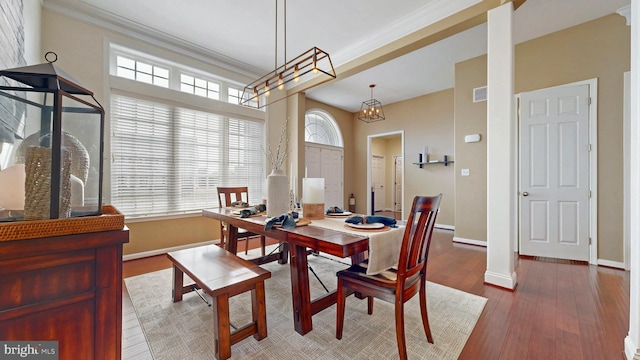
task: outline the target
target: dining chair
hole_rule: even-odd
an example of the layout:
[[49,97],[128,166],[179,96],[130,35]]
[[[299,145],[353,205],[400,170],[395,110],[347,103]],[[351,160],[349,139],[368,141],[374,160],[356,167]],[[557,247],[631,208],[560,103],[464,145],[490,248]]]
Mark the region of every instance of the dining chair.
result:
[[389,269],[377,275],[366,275],[367,261],[351,266],[347,269],[338,272],[336,339],[341,339],[343,331],[346,297],[354,293],[362,294],[367,297],[368,315],[373,313],[373,299],[377,298],[395,304],[395,320],[397,344],[400,359],[407,359],[404,325],[404,303],[411,299],[419,291],[421,315],[424,329],[429,343],[434,343],[428,320],[426,297],[426,272],[428,255],[431,238],[442,194],[435,196],[416,196],[409,215],[402,242],[397,269]]
[[[249,201],[248,196],[248,187],[217,187],[218,197],[220,207],[230,207],[235,202],[243,202],[248,204]],[[249,238],[253,237],[260,236],[261,256],[265,257],[265,243],[266,241],[265,236],[250,232],[245,229],[240,229],[239,227],[237,235],[238,241],[245,240],[245,254],[248,253]],[[220,244],[222,248],[226,249],[228,244],[228,224],[220,222],[221,237]]]

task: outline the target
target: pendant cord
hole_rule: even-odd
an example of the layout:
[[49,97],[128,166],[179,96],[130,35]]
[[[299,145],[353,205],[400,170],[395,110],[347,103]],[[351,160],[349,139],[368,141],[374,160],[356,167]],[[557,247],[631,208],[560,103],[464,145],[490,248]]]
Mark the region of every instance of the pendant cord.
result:
[[287,15],[287,0],[284,0],[284,64],[288,63],[287,62],[287,58],[286,54],[287,48]]
[[274,65],[274,69],[278,70],[277,69],[277,56],[278,30],[278,0],[275,0],[275,26],[275,42]]

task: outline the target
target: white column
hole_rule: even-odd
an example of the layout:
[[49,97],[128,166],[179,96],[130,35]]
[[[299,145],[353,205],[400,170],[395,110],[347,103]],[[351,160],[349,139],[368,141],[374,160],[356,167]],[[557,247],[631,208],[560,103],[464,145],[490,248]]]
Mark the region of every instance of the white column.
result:
[[[630,219],[640,219],[640,76],[640,0],[631,0],[631,82],[630,145],[630,176],[629,183],[630,187],[629,206]],[[640,237],[640,223],[636,221],[630,221],[630,299],[629,332],[624,342],[626,359],[640,360]]]
[[488,11],[488,48],[487,73],[488,83],[487,126],[487,267],[484,282],[508,289],[514,289],[516,285],[516,274],[514,270],[514,241],[517,235],[516,186],[517,153],[516,149],[517,129],[514,108],[514,60],[513,27],[513,3],[510,2]]

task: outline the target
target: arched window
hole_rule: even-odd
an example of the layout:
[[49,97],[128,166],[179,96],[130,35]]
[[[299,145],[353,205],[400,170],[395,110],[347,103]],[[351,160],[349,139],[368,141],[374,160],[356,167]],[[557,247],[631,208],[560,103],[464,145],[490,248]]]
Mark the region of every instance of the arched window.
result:
[[343,147],[343,140],[336,122],[330,114],[325,111],[317,109],[306,111],[305,118],[305,141],[315,143],[339,147]]

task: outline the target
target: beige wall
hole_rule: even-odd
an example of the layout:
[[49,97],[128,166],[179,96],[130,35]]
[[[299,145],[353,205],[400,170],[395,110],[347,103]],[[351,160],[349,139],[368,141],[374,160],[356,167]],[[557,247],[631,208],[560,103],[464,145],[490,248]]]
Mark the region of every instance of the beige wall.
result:
[[130,239],[129,243],[124,245],[123,251],[125,255],[130,254],[140,253],[179,246],[206,241],[220,239],[220,227],[218,221],[199,216],[176,219],[128,223],[126,224],[130,231]]
[[[487,66],[486,55],[470,60],[456,64],[455,69],[455,164],[455,237],[465,239],[480,241],[486,241],[487,225],[486,209],[487,185],[487,150],[486,127],[487,101],[473,103],[473,89],[478,87],[485,86],[487,82],[486,70]],[[476,143],[464,143],[464,136],[470,134],[481,134],[481,141]],[[462,168],[469,169],[470,175],[463,177],[459,175]]]
[[624,17],[614,14],[518,46],[516,50],[516,78],[515,91],[520,92],[593,78],[598,78],[598,214],[598,258],[623,263],[623,150],[622,146],[623,110],[623,73],[630,70],[630,27],[626,25]]
[[[486,103],[471,104],[471,89],[486,84],[486,61],[483,57],[456,64],[455,88],[392,104],[383,104],[387,120],[369,124],[359,121],[356,115],[298,96],[280,102],[267,112],[268,141],[276,141],[281,125],[286,117],[298,123],[289,130],[296,134],[295,142],[300,145],[302,109],[322,108],[331,113],[338,123],[345,141],[345,202],[352,191],[357,199],[357,212],[365,212],[367,193],[367,136],[400,131],[404,134],[405,180],[404,212],[408,211],[414,195],[444,193],[442,208],[437,222],[442,225],[455,225],[457,237],[486,241],[486,138],[475,144],[464,144],[463,136],[470,133],[486,133]],[[613,261],[622,261],[622,74],[629,69],[629,29],[619,15],[612,15],[516,46],[516,93],[594,78],[599,80],[598,98],[599,204],[598,233],[600,258]],[[108,99],[104,96],[109,92],[107,45],[109,40],[198,68],[242,81],[250,80],[239,75],[175,52],[157,47],[47,11],[42,10],[41,40],[42,52],[52,50],[58,54],[58,65],[95,93],[98,100],[108,109]],[[152,222],[140,222],[128,224],[131,230],[131,242],[125,246],[125,254],[176,246],[219,238],[217,223],[196,217]],[[445,154],[455,161],[451,166],[429,165],[420,168],[412,163],[417,161],[418,154],[425,145],[430,146],[431,158],[441,159]],[[299,180],[303,174],[304,155],[295,149],[291,159],[298,165]],[[459,174],[461,168],[469,168],[472,176],[461,178]]]
[[[41,43],[43,52],[54,51],[59,55],[56,64],[67,72],[79,82],[94,92],[97,99],[106,109],[107,128],[109,119],[109,99],[105,96],[109,91],[109,82],[107,74],[108,64],[108,52],[107,41],[113,40],[123,45],[181,63],[241,81],[249,81],[242,76],[175,52],[149,45],[118,34],[65,17],[47,10],[42,10]],[[184,245],[197,242],[219,239],[219,222],[197,217],[144,222],[126,223],[130,230],[130,242],[124,246],[124,254],[131,254]],[[280,127],[275,125],[279,132]]]
[[418,155],[425,145],[430,147],[431,159],[442,159],[445,154],[454,160],[454,142],[453,89],[446,90],[391,104],[383,104],[386,120],[372,123],[365,123],[357,119],[357,114],[353,114],[354,132],[353,142],[355,146],[353,175],[355,179],[354,193],[357,199],[357,212],[366,212],[367,180],[367,146],[368,136],[391,133],[399,131],[404,131],[404,153],[405,169],[403,209],[405,214],[409,211],[414,197],[418,195],[435,195],[443,192],[443,197],[437,223],[443,225],[454,225],[454,167],[440,164],[419,167],[413,163],[418,161]]
[[[622,16],[611,15],[515,46],[515,92],[520,93],[594,78],[598,78],[598,143],[598,258],[623,263],[622,204],[623,166],[622,162],[623,72],[630,70],[630,31]],[[471,89],[486,84],[486,56],[456,64],[456,182],[456,219],[461,219],[456,224],[456,237],[486,241],[486,227],[481,225],[486,222],[486,184],[474,176],[476,167],[481,174],[486,168],[486,139],[476,144],[463,144],[464,134],[479,132],[484,135],[486,131],[486,121],[482,121],[487,104],[472,104],[471,99]],[[471,177],[461,177],[457,174],[462,167],[470,168]]]

